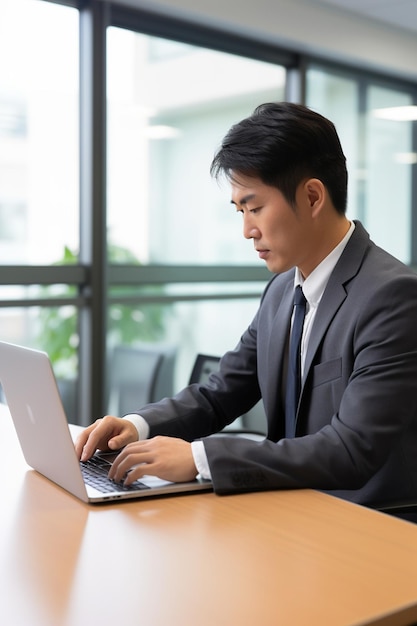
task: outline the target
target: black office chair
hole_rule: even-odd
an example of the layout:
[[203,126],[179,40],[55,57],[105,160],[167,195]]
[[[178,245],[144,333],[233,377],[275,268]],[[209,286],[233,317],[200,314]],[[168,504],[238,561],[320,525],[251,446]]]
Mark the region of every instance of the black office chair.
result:
[[[267,433],[266,422],[266,418],[261,400],[247,413],[240,416],[231,424],[225,427],[219,434],[224,435],[241,435],[252,439],[261,440],[265,438]],[[219,365],[220,357],[211,355],[202,354],[198,354],[195,360],[189,380],[189,384],[198,383],[206,383],[212,373],[218,371]]]
[[115,346],[111,351],[109,359],[109,389],[107,405],[108,414],[123,415],[139,409],[144,405],[172,395],[173,391],[173,373],[177,350],[177,346],[162,344],[141,343],[129,346],[125,345]]

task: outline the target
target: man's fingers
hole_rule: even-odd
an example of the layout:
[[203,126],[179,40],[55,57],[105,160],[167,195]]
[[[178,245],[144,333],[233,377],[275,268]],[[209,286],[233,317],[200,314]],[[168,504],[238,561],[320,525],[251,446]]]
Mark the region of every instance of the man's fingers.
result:
[[141,446],[139,451],[131,452],[128,447],[118,455],[112,465],[109,472],[109,478],[117,482],[121,482],[128,474],[129,478],[126,484],[128,484],[141,477],[150,471],[150,467],[149,464],[152,463],[153,459],[152,455]]
[[116,451],[138,438],[135,426],[130,422],[114,416],[106,416],[99,419],[92,425],[85,429],[76,440],[75,447],[78,456],[82,461],[86,461],[94,454],[97,449],[104,451]]
[[126,446],[115,460],[108,476],[114,480],[120,482],[124,480],[126,485],[148,474],[166,480],[177,482],[192,480],[196,477],[197,471],[189,442],[174,438],[159,436],[148,440],[137,441]]
[[89,449],[92,445],[91,441],[89,441],[91,434],[96,427],[96,423],[95,423],[81,432],[78,436],[75,442],[75,448],[78,458],[80,458],[84,452],[88,453]]

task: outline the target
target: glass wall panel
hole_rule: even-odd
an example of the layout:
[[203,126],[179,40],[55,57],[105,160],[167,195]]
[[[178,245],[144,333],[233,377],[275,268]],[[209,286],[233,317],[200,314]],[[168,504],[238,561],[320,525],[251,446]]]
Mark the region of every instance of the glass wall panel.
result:
[[[1,340],[34,348],[47,352],[51,360],[64,405],[69,421],[76,422],[76,395],[78,359],[77,309],[73,306],[63,306],[49,307],[29,306],[27,307],[0,307]],[[0,287],[0,300],[4,301],[17,293],[14,288]],[[23,291],[19,289],[19,296]]]
[[[398,113],[414,103],[415,93],[406,88],[381,86],[374,81],[353,75],[337,74],[324,68],[312,67],[307,71],[307,105],[330,118],[336,125],[347,160],[349,174],[348,217],[360,219],[376,242],[406,263],[411,261],[412,181],[417,155],[413,149],[413,122],[409,119],[399,119]],[[395,219],[395,228],[391,227]]]
[[[56,374],[63,377],[75,376],[77,368],[77,352],[78,344],[77,321],[77,312],[75,307],[70,305],[60,306],[54,307],[42,307],[36,306],[22,307],[1,307],[0,312],[2,333],[1,340],[24,345],[46,351],[50,355]],[[1,288],[0,294],[4,294]]]
[[375,239],[385,248],[408,264],[411,259],[411,224],[412,202],[412,168],[416,169],[417,155],[413,153],[412,130],[413,121],[391,119],[390,111],[411,105],[413,100],[411,94],[391,89],[370,85],[367,91],[366,142],[366,198],[365,209],[367,217],[367,226]]
[[282,99],[284,94],[285,70],[279,66],[110,27],[108,31],[108,231],[109,243],[130,249],[141,263],[185,264],[258,263],[252,247],[241,235],[241,225],[230,203],[229,190],[212,181],[209,174],[209,167],[216,148],[231,125],[251,113],[256,106],[265,101]]
[[[152,349],[161,350],[162,354],[174,355],[169,372],[163,371],[164,379],[159,385],[160,397],[179,391],[188,381],[197,354],[201,353],[220,356],[226,351],[234,348],[255,314],[259,303],[259,297],[246,297],[217,299],[192,301],[192,300],[176,301],[169,303],[134,305],[110,305],[110,335],[112,339],[109,343],[110,377],[109,390],[114,386],[111,363],[113,353],[124,343],[123,339],[128,338],[129,348],[124,352],[126,361],[134,362],[134,358],[129,356],[139,349],[150,350],[149,337],[153,337]],[[148,375],[147,368],[139,368],[139,359],[136,373],[137,381],[144,375]],[[252,294],[257,289],[261,293],[262,287],[248,286]],[[230,293],[237,290],[231,285],[229,289]],[[119,361],[119,370],[123,370],[123,364]],[[140,407],[132,405],[131,410]],[[114,320],[120,320],[116,326]]]
[[75,9],[37,0],[1,0],[0,6],[0,264],[48,264],[62,258],[65,246],[78,250],[78,213],[79,199],[78,176],[78,13]]
[[173,323],[170,332],[171,340],[177,340],[180,349],[176,374],[176,384],[178,389],[187,383],[195,358],[198,353],[221,356],[228,350],[233,349],[252,320],[257,310],[260,298],[242,298],[238,300],[222,300],[191,302],[179,302],[174,305],[172,313]]
[[[107,47],[108,167],[107,188],[108,210],[108,249],[110,262],[171,265],[235,265],[260,264],[251,244],[242,237],[242,222],[230,202],[230,189],[211,180],[209,170],[215,151],[230,126],[250,114],[261,102],[283,99],[286,73],[283,67],[112,27],[108,31]],[[196,273],[196,283],[140,287],[145,304],[129,306],[123,302],[123,288],[112,288],[108,322],[109,384],[108,395],[110,408],[116,412],[122,408],[114,399],[121,396],[115,381],[120,379],[115,363],[121,373],[129,360],[138,371],[137,386],[140,377],[142,352],[160,349],[166,358],[174,352],[175,362],[158,387],[158,393],[166,396],[187,384],[197,353],[221,354],[235,345],[256,311],[263,284],[226,283],[200,284]],[[138,295],[138,290],[130,287],[130,293]],[[125,397],[131,393],[125,385]],[[128,371],[123,382],[128,385]]]
[[360,118],[358,112],[359,86],[354,78],[334,74],[322,69],[314,67],[308,70],[306,78],[306,105],[329,118],[335,125],[341,141],[344,153],[346,157],[349,174],[348,183],[348,214],[351,219],[357,217],[360,212],[358,204],[360,196],[360,184],[363,178],[363,172],[359,142],[360,134]]

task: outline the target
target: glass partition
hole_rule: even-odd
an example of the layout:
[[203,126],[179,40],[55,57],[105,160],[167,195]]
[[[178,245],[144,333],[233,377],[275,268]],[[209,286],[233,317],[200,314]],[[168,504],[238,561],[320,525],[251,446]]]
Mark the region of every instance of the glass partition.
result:
[[[262,289],[258,286],[250,288],[252,293],[255,289],[259,290],[259,297],[227,297],[226,286],[223,295],[218,293],[218,300],[214,296],[208,300],[179,300],[167,303],[126,305],[115,304],[110,306],[109,353],[117,346],[129,344],[134,348],[152,339],[152,343],[170,351],[174,349],[175,359],[170,386],[173,392],[179,391],[188,381],[197,352],[220,356],[226,351],[235,347],[244,331],[251,321],[257,310]],[[229,294],[237,293],[235,286],[229,285]]]
[[129,249],[141,263],[180,264],[257,263],[252,247],[242,236],[240,223],[230,203],[229,192],[210,179],[209,167],[216,148],[231,125],[249,114],[261,102],[284,98],[285,70],[281,66],[110,27],[108,34],[108,242]]
[[0,4],[0,115],[0,264],[49,264],[63,258],[65,246],[78,250],[79,207],[78,160],[78,11],[39,0],[3,0]]
[[[77,422],[77,403],[78,355],[77,308],[69,305],[61,306],[54,306],[0,307],[1,340],[22,345],[47,352],[51,360],[54,372],[68,418],[72,422]],[[15,289],[0,287],[0,301],[17,294]],[[23,290],[19,288],[19,295],[22,296]],[[5,399],[0,395],[0,401]]]
[[[412,241],[411,232],[413,176],[416,169],[417,157],[416,148],[413,144],[413,127],[416,123],[417,108],[409,110],[416,97],[416,91],[406,87],[380,84],[375,80],[339,73],[320,67],[312,66],[307,72],[307,105],[330,118],[336,125],[347,160],[349,174],[348,217],[360,219],[369,232],[373,240],[406,263],[410,263]],[[409,117],[400,115],[401,111],[410,112]]]

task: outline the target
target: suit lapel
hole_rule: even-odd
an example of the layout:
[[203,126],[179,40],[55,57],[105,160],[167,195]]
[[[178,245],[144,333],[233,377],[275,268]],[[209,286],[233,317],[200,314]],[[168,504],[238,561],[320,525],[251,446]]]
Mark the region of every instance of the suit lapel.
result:
[[330,277],[317,311],[314,321],[306,355],[304,381],[306,379],[310,370],[316,352],[335,314],[347,296],[346,285],[358,272],[362,264],[365,252],[369,245],[369,236],[363,227],[359,222],[355,222],[356,226],[354,231],[346,247],[334,269]]
[[303,380],[307,378],[313,359],[320,344],[334,316],[346,297],[346,291],[341,283],[333,286],[331,291],[328,291],[329,285],[326,288],[325,292],[319,305],[313,325],[306,355]]

